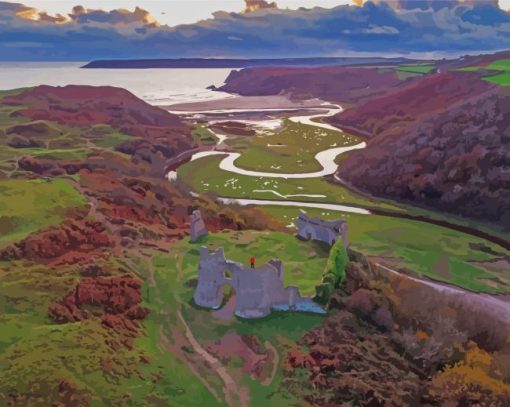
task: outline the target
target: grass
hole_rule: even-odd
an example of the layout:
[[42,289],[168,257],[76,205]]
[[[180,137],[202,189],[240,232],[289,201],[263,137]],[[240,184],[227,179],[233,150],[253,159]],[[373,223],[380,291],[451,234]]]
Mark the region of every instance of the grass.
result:
[[[412,220],[371,215],[371,216],[314,210],[309,210],[318,216],[348,218],[352,246],[368,255],[384,257],[392,264],[412,272],[455,284],[474,291],[495,292],[510,292],[510,275],[491,266],[491,261],[503,258],[507,253],[500,247],[482,239],[446,228]],[[388,210],[396,212],[405,212],[461,224],[470,224],[468,222],[427,211],[368,198],[354,193],[343,187],[329,183],[323,179],[307,179],[303,180],[260,178],[242,176],[222,171],[217,166],[222,157],[205,157],[182,166],[178,172],[179,179],[190,185],[198,192],[214,192],[225,197],[285,200],[270,192],[253,192],[264,190],[274,190],[283,195],[304,193],[325,195],[325,198],[289,197],[287,199],[319,202],[338,203],[353,206]],[[296,223],[298,208],[267,207],[269,211],[288,224]],[[472,249],[473,244],[494,251],[498,255],[492,255],[479,250]],[[448,272],[439,272],[442,258],[447,258]],[[469,225],[476,228],[492,232],[497,232],[478,225]]]
[[42,159],[57,160],[66,160],[70,161],[86,159],[91,153],[91,148],[95,147],[107,149],[114,149],[124,142],[138,139],[139,138],[124,134],[107,125],[79,126],[68,126],[48,121],[32,121],[23,117],[13,117],[12,113],[23,108],[19,106],[9,106],[0,104],[0,135],[7,134],[10,128],[22,124],[26,125],[38,123],[46,126],[46,131],[39,134],[28,137],[41,144],[41,147],[19,148],[9,147],[8,142],[11,136],[0,137],[0,170],[11,172],[16,170],[18,160],[24,156],[34,156]]
[[424,64],[422,65],[402,65],[397,68],[397,71],[402,72],[414,73],[419,74],[424,74],[428,73],[434,69],[435,69],[435,65],[431,64]]
[[[227,232],[210,234],[200,243],[191,243],[186,240],[179,241],[171,247],[169,253],[157,253],[153,258],[155,287],[149,289],[148,295],[152,309],[149,319],[158,318],[162,311],[166,314],[163,326],[168,335],[184,329],[176,316],[176,311],[180,309],[185,320],[196,339],[204,348],[228,334],[236,334],[242,336],[255,336],[263,348],[269,343],[275,348],[281,362],[289,347],[307,331],[319,324],[323,320],[320,316],[295,313],[273,313],[268,317],[261,320],[243,320],[235,318],[229,322],[213,317],[213,312],[193,306],[192,297],[194,289],[190,283],[197,275],[197,266],[200,246],[205,245],[211,248],[224,247],[227,258],[247,264],[250,255],[255,255],[258,265],[276,256],[284,260],[286,273],[284,283],[298,285],[304,294],[312,294],[314,286],[320,278],[327,259],[328,249],[318,244],[301,242],[289,234],[279,233],[245,231],[243,232]],[[272,381],[265,384],[241,370],[239,361],[232,358],[231,362],[226,364],[231,375],[239,384],[248,388],[250,396],[250,405],[287,406],[294,405],[298,401],[281,386],[283,376],[282,365],[280,361]],[[221,383],[216,382],[217,376],[214,370],[209,369],[201,372],[204,378],[217,389],[221,391]],[[199,386],[197,377],[192,377],[185,382],[186,388]],[[200,389],[193,392],[196,397],[206,397]],[[193,350],[186,347],[187,354],[193,355]],[[216,405],[217,401],[212,403],[203,405]],[[189,405],[182,402],[175,405]]]
[[74,208],[83,207],[86,203],[85,198],[66,182],[60,179],[48,180],[0,180],[0,223],[0,246],[19,240],[40,229],[56,225],[65,217],[68,212]]
[[95,125],[84,135],[89,139],[97,146],[103,148],[108,148],[113,149],[117,147],[121,144],[127,141],[137,140],[139,138],[122,133],[106,125]]
[[[345,187],[327,182],[324,178],[301,179],[268,178],[258,177],[252,177],[235,174],[219,169],[218,165],[223,157],[219,156],[209,156],[188,163],[178,168],[178,177],[198,192],[205,193],[213,191],[224,197],[282,200],[287,199],[269,191],[275,191],[291,200],[298,200],[333,203],[339,203],[347,205],[390,210],[398,212],[403,210],[401,206],[381,200],[377,200],[362,196],[350,191]],[[325,197],[308,197],[298,196],[294,197],[288,195],[299,195],[301,194],[320,195]]]
[[192,275],[196,272],[199,256],[199,247],[205,245],[211,250],[221,247],[225,248],[225,258],[248,265],[249,256],[254,256],[258,265],[263,264],[274,258],[278,258],[284,261],[285,267],[285,274],[284,285],[297,285],[303,295],[312,295],[316,284],[321,278],[328,257],[329,247],[313,242],[302,242],[290,234],[278,232],[264,232],[247,231],[243,232],[230,232],[211,234],[202,243],[191,243],[185,240],[174,246],[173,250],[179,251],[184,250],[186,254],[183,263],[183,272]]
[[205,124],[199,123],[198,122],[192,131],[192,136],[198,144],[205,145],[214,145],[217,143],[218,139],[207,127]]
[[492,76],[483,78],[486,80],[503,86],[510,86],[510,70],[509,70],[502,73]]
[[276,133],[270,132],[261,132],[256,137],[229,139],[226,144],[242,154],[236,161],[236,165],[244,169],[286,173],[310,172],[320,170],[321,166],[313,157],[319,152],[329,148],[354,145],[360,140],[348,134],[293,122],[285,120],[282,129]]
[[[510,274],[508,270],[497,270],[490,267],[490,263],[509,255],[504,249],[483,239],[435,225],[410,220],[372,215],[361,215],[311,209],[306,211],[312,215],[327,218],[342,218],[348,221],[349,239],[352,248],[367,255],[379,257],[381,261],[396,269],[401,268],[413,273],[449,283],[474,291],[494,293],[510,293]],[[295,223],[298,215],[298,208],[273,207],[267,206],[266,210],[282,221]],[[439,266],[443,261],[448,265],[446,270]]]
[[[99,318],[59,325],[54,323],[47,317],[48,307],[53,301],[59,300],[72,289],[80,277],[76,266],[61,266],[52,269],[43,265],[29,265],[24,261],[12,262],[0,262],[0,307],[2,311],[0,337],[0,405],[8,405],[7,394],[36,394],[39,405],[49,405],[57,398],[58,384],[64,380],[70,382],[78,391],[90,394],[92,406],[115,405],[169,405],[162,402],[171,399],[170,405],[192,405],[194,399],[211,406],[209,398],[200,398],[191,383],[185,399],[182,395],[193,377],[180,363],[171,363],[172,354],[156,348],[151,343],[153,325],[149,323],[145,328],[147,335],[131,350],[121,345],[116,348],[110,347],[108,343],[118,343],[119,338],[114,330],[104,328]],[[163,365],[170,370],[168,375],[162,375]],[[147,359],[153,363],[144,364],[140,362],[141,358]],[[108,268],[114,270],[116,265],[112,262]]]
[[510,59],[502,59],[494,61],[487,65],[483,66],[470,66],[457,69],[459,71],[469,72],[476,71],[483,69],[497,71],[501,71],[494,75],[487,76],[483,77],[484,80],[504,86],[510,86]]

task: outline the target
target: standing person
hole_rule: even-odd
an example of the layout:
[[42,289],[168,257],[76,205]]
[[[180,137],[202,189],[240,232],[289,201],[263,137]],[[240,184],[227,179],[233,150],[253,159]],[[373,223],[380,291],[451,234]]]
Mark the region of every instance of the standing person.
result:
[[250,264],[252,269],[254,269],[255,265],[255,260],[254,256],[251,256],[250,259]]

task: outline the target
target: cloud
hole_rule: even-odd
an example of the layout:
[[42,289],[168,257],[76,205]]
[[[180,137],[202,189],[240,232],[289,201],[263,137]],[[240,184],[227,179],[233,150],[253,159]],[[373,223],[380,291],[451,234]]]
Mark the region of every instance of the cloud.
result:
[[72,21],[82,24],[96,23],[114,25],[112,26],[133,24],[142,25],[147,25],[155,27],[159,26],[157,20],[146,11],[137,6],[133,12],[125,9],[118,9],[107,12],[102,10],[87,9],[82,6],[75,6],[69,15]]
[[216,12],[212,19],[175,27],[161,26],[141,7],[131,11],[121,9],[109,11],[87,9],[77,5],[67,17],[52,16],[21,4],[0,2],[0,60],[78,60],[130,58],[227,57],[281,57],[363,55],[397,55],[443,53],[465,53],[506,49],[510,44],[510,14],[500,9],[492,2],[445,0],[383,0],[376,2],[365,2],[362,6],[344,5],[329,9],[319,8],[292,10],[275,8],[268,2],[264,2],[268,7],[259,8],[256,12],[240,13]]
[[370,25],[369,28],[363,29],[361,32],[364,34],[388,35],[392,35],[399,34],[399,30],[397,28],[388,26],[378,26]]
[[278,8],[278,7],[275,1],[270,3],[264,0],[245,0],[246,7],[245,8],[243,12],[246,13],[252,12],[261,9],[274,9]]

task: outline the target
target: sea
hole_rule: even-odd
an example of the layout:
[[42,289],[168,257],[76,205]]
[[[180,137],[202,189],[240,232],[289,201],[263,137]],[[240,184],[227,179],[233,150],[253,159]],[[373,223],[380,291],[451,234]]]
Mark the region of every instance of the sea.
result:
[[175,68],[145,69],[81,69],[86,62],[0,62],[0,90],[7,90],[42,85],[63,86],[71,84],[77,85],[108,86],[120,87],[128,90],[143,100],[153,105],[169,105],[181,103],[222,99],[230,96],[227,94],[206,89],[209,85],[221,86],[225,81],[231,70],[223,68],[215,69],[190,68],[184,69]]

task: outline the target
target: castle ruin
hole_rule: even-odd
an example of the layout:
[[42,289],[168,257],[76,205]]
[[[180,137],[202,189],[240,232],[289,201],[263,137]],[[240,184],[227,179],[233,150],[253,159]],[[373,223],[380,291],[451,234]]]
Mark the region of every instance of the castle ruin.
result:
[[191,213],[190,218],[190,234],[191,242],[196,242],[201,236],[205,236],[208,232],[205,224],[202,217],[200,210],[196,209]]
[[205,247],[201,247],[198,271],[198,283],[193,297],[196,304],[204,308],[219,309],[223,301],[223,286],[229,286],[235,290],[236,296],[235,316],[248,319],[265,317],[270,314],[272,310],[288,310],[321,313],[326,312],[309,298],[300,296],[298,287],[293,286],[283,287],[284,269],[281,260],[272,260],[260,267],[252,269],[245,268],[242,264],[225,259],[223,247],[211,252]]
[[316,240],[324,242],[330,245],[334,244],[341,238],[345,249],[348,245],[347,222],[341,219],[335,220],[325,220],[318,218],[310,218],[302,210],[298,216],[297,227],[298,230],[297,235],[306,240]]

